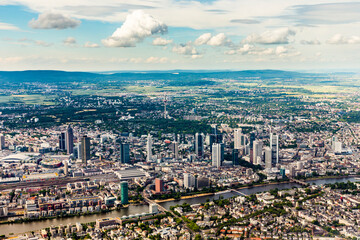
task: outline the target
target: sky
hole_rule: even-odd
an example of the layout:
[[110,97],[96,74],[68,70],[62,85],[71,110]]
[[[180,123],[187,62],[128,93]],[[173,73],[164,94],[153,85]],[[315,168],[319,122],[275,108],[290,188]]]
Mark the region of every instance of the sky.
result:
[[171,70],[172,69],[205,69],[214,70],[227,69],[231,70],[262,69],[305,70],[336,70],[359,69],[360,57],[360,1],[322,0],[186,0],[131,0],[0,0],[0,70],[11,71],[15,70],[44,69],[75,71]]

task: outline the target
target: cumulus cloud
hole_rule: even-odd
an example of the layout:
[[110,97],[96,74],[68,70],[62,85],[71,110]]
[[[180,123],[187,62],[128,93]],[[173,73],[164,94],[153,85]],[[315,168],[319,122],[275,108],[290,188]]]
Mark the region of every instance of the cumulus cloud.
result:
[[232,49],[224,53],[230,55],[239,54],[244,55],[265,56],[289,57],[296,56],[297,56],[301,54],[301,53],[290,47],[283,46],[279,46],[272,48],[268,48],[256,47],[255,45],[249,44],[244,44],[244,45],[237,49]]
[[174,41],[172,40],[165,39],[163,38],[159,37],[155,39],[154,39],[152,43],[155,46],[165,46],[172,43]]
[[67,46],[71,46],[75,45],[77,41],[76,40],[74,37],[67,37],[67,38],[63,40],[63,44]]
[[112,35],[106,39],[103,39],[102,42],[105,46],[112,47],[135,47],[137,43],[142,41],[146,38],[154,34],[163,34],[167,32],[167,26],[159,20],[150,15],[145,13],[141,10],[137,10],[127,16],[125,21],[122,26],[115,31]]
[[327,43],[332,44],[360,44],[360,37],[358,36],[356,36],[346,37],[340,34],[337,34],[335,35],[327,41]]
[[224,33],[220,33],[216,35],[213,36],[211,33],[204,33],[195,40],[194,43],[196,45],[202,45],[219,46],[231,45],[232,43],[226,36]]
[[37,29],[58,29],[58,30],[77,27],[81,22],[79,20],[73,19],[68,16],[58,13],[47,12],[40,14],[37,19],[33,19],[29,22],[29,26],[32,28]]
[[270,44],[288,44],[289,42],[289,37],[293,36],[297,33],[295,31],[289,28],[281,28],[279,29],[266,31],[261,34],[252,34],[247,37],[242,41],[245,43],[251,43]]
[[0,22],[0,30],[20,30],[19,28],[11,24],[5,23]]
[[194,42],[195,45],[203,45],[205,44],[211,39],[212,35],[211,33],[205,33],[203,34],[197,38]]
[[300,43],[304,45],[319,45],[322,43],[318,40],[301,40]]
[[177,46],[174,46],[173,48],[173,52],[174,52],[185,55],[197,55],[199,54],[195,47],[191,45],[193,44],[190,43],[186,43],[188,44],[181,44]]
[[99,48],[100,47],[99,44],[90,42],[89,41],[85,43],[84,46],[86,48]]

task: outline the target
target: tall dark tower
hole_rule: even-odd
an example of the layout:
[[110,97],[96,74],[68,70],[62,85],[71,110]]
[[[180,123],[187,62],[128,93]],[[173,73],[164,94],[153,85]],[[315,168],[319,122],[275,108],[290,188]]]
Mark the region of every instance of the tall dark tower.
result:
[[83,136],[81,139],[81,150],[82,162],[86,164],[87,164],[87,160],[91,159],[90,158],[90,138],[86,136]]
[[196,156],[200,158],[203,157],[204,153],[204,150],[203,137],[201,133],[196,133],[195,136],[195,152]]
[[66,144],[67,154],[72,154],[74,150],[73,145],[73,131],[70,125],[69,125],[67,129],[66,136]]
[[120,159],[121,163],[130,163],[130,151],[129,144],[125,143],[121,143],[120,148]]
[[61,133],[59,136],[59,149],[64,151],[66,149],[65,138],[65,133]]

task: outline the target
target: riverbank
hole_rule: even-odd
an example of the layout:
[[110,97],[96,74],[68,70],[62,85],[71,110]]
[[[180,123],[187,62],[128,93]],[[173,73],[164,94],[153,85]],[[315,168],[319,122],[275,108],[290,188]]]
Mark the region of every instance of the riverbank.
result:
[[359,178],[360,176],[360,175],[345,175],[341,176],[321,176],[309,178],[304,179],[300,179],[306,182],[309,181],[313,181],[325,179],[335,179],[352,178]]
[[14,224],[29,223],[39,221],[44,221],[56,219],[63,219],[76,217],[87,216],[95,215],[104,214],[115,211],[119,211],[123,209],[127,209],[129,206],[130,205],[126,205],[122,207],[113,208],[99,211],[80,213],[72,214],[60,215],[54,216],[50,216],[34,218],[23,218],[19,217],[18,219],[12,220],[6,220],[0,221],[0,225],[5,224]]
[[[206,196],[210,196],[225,193],[232,190],[237,190],[250,189],[256,187],[263,187],[268,186],[281,184],[296,183],[296,182],[289,180],[287,181],[272,182],[250,185],[246,185],[239,188],[230,188],[227,190],[222,191],[214,193],[210,192],[208,193],[204,193],[186,196],[182,196],[180,199],[176,199],[172,198],[159,200],[153,200],[157,203],[163,203],[173,201],[177,201],[189,199]],[[344,176],[322,176],[309,178],[305,179],[300,179],[305,182],[312,181],[327,179],[336,179],[351,178],[360,177],[360,175],[348,175]]]
[[200,193],[202,194],[198,194],[186,196],[179,197],[181,198],[179,199],[172,198],[160,200],[153,200],[157,203],[162,203],[172,201],[182,200],[194,198],[199,197],[208,196],[215,195],[215,193]]

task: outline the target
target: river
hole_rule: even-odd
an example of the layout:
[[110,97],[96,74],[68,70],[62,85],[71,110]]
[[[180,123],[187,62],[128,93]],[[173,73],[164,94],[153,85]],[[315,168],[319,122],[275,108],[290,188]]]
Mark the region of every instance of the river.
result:
[[[76,222],[85,223],[90,222],[94,222],[96,219],[108,217],[118,217],[132,215],[149,211],[148,209],[148,205],[143,205],[135,206],[131,205],[126,209],[122,209],[118,211],[114,211],[106,213],[76,217],[57,219],[52,219],[40,221],[31,222],[27,223],[23,223],[0,225],[0,235],[4,234],[8,237],[11,232],[15,235],[26,232],[33,231],[52,226],[66,225],[70,223],[76,224]],[[161,203],[161,205],[167,209],[174,205],[179,204],[187,203],[192,204],[202,203],[208,200],[219,199],[221,195],[224,198],[229,198],[234,196],[238,196],[240,194],[233,192],[226,192],[220,194],[193,198],[176,201],[172,201]],[[246,195],[267,191],[275,188],[282,189],[289,189],[295,187],[299,187],[299,185],[295,183],[281,183],[275,184],[249,188],[238,190]],[[306,182],[313,184],[319,185],[329,183],[353,181],[360,181],[351,176],[347,178],[329,179],[325,179],[311,180]]]

